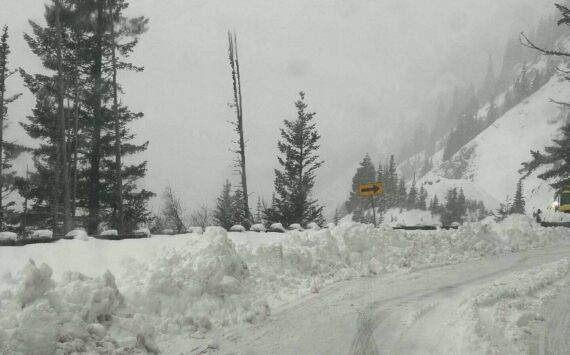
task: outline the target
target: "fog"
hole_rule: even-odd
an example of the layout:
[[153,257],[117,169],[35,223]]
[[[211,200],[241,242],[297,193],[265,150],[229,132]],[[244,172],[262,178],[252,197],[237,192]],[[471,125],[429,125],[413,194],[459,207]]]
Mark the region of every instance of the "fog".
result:
[[[133,110],[144,112],[146,117],[132,127],[141,141],[150,140],[149,150],[138,158],[149,160],[148,175],[142,185],[159,194],[168,182],[179,193],[187,209],[204,204],[212,206],[226,178],[238,183],[238,177],[233,173],[231,148],[236,136],[230,123],[236,116],[228,104],[232,99],[231,75],[227,53],[227,30],[237,32],[242,79],[247,162],[251,206],[259,196],[267,200],[271,198],[279,132],[282,120],[296,118],[294,103],[300,90],[306,92],[309,109],[316,112],[317,127],[322,136],[320,154],[326,163],[317,173],[316,197],[326,206],[329,214],[347,197],[354,169],[367,151],[376,160],[398,153],[401,143],[409,139],[406,132],[425,117],[425,106],[458,83],[478,83],[483,79],[488,57],[492,56],[498,68],[506,39],[522,31],[553,9],[552,0],[433,0],[429,1],[383,0],[340,1],[322,0],[240,1],[230,0],[136,0],[131,3],[130,14],[150,17],[150,31],[145,34],[131,59],[134,63],[146,67],[143,73],[121,73],[119,79],[124,85],[126,94],[122,98]],[[32,72],[41,70],[41,66],[23,41],[22,32],[31,30],[26,19],[42,20],[43,9],[38,0],[0,0],[0,24],[7,24],[11,30],[11,67],[21,66]],[[21,87],[24,97],[10,107],[11,119],[24,121],[33,104],[33,96]],[[9,138],[25,140],[24,133],[13,123],[7,133]]]

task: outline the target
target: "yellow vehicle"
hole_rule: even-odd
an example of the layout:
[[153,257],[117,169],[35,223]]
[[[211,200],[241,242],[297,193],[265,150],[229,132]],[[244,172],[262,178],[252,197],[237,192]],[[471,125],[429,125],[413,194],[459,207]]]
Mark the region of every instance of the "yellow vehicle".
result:
[[568,186],[559,194],[558,199],[558,211],[566,213],[570,213],[570,186]]

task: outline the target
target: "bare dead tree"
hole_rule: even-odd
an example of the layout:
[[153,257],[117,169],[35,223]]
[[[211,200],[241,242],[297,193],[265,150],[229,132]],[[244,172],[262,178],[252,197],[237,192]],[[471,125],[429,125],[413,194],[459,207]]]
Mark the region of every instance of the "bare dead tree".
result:
[[190,217],[190,221],[193,226],[198,226],[205,230],[208,225],[209,227],[212,223],[212,216],[208,207],[204,205],[201,206],[201,207],[192,213]]
[[182,232],[186,230],[186,226],[183,220],[184,211],[180,199],[169,184],[165,189],[163,193],[164,204],[163,207],[162,214],[166,223],[174,228],[178,232]]
[[242,99],[241,80],[236,35],[228,32],[229,49],[228,52],[232,74],[234,98],[234,105],[236,112],[237,120],[233,123],[238,134],[238,149],[232,151],[238,154],[237,163],[238,170],[241,177],[241,185],[244,196],[243,203],[244,214],[247,221],[251,220],[248,199],[246,167],[245,144],[244,135],[243,116]]

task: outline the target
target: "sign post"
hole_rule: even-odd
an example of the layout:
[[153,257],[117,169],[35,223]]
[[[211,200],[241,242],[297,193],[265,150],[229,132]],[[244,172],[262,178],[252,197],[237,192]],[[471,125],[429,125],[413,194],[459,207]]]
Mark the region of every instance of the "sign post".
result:
[[367,183],[363,183],[359,184],[359,195],[362,197],[371,197],[372,199],[373,214],[374,224],[375,228],[377,226],[376,221],[375,200],[375,196],[383,194],[383,182],[371,182]]

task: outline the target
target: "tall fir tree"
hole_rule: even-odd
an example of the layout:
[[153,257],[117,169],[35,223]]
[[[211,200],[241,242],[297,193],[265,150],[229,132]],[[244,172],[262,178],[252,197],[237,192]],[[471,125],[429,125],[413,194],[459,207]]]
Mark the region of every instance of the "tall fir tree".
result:
[[[86,224],[90,233],[95,232],[100,221],[104,220],[117,227],[120,200],[117,195],[117,185],[124,180],[122,189],[124,228],[131,230],[140,222],[148,218],[146,203],[154,194],[148,191],[136,189],[136,181],[146,174],[146,162],[130,165],[117,164],[117,154],[123,157],[146,151],[148,143],[134,144],[135,135],[127,128],[129,123],[142,117],[143,113],[133,113],[124,105],[111,103],[116,95],[123,93],[122,87],[116,82],[116,73],[121,70],[143,70],[124,60],[134,51],[141,34],[146,31],[148,20],[143,17],[129,18],[122,15],[128,4],[126,0],[105,1],[101,0],[54,0],[45,7],[45,28],[30,20],[33,35],[24,35],[28,45],[41,60],[46,69],[62,73],[65,96],[67,103],[64,107],[65,127],[58,123],[61,111],[54,110],[58,99],[58,75],[37,74],[33,75],[21,70],[26,85],[36,97],[36,105],[28,123],[22,124],[28,134],[42,143],[34,150],[35,172],[40,177],[29,179],[40,183],[57,182],[51,190],[58,192],[57,198],[48,198],[46,189],[40,186],[32,189],[35,209],[54,210],[68,198],[61,196],[63,176],[58,164],[57,143],[63,128],[66,139],[64,146],[72,148],[64,153],[72,168],[71,209],[82,208],[87,212]],[[61,61],[58,61],[57,48],[61,48]],[[60,218],[56,212],[52,219]],[[62,36],[53,36],[59,32]],[[59,24],[57,13],[59,8]]]
[[417,208],[418,202],[418,191],[416,187],[416,183],[415,174],[408,194],[407,197],[407,208],[412,209],[413,209]]
[[234,225],[233,220],[233,204],[231,190],[232,187],[230,182],[227,179],[223,187],[220,195],[217,199],[215,209],[213,213],[214,222],[218,225],[228,230]]
[[513,203],[511,209],[511,213],[514,214],[525,214],[525,201],[523,193],[523,189],[522,180],[517,181],[516,191],[514,197]]
[[9,170],[11,167],[11,161],[18,155],[21,150],[19,146],[13,143],[7,142],[5,137],[4,130],[7,125],[8,111],[8,105],[13,102],[21,96],[21,94],[8,95],[6,80],[16,72],[8,68],[10,49],[8,42],[9,36],[8,31],[8,27],[4,25],[0,39],[0,228],[3,228],[6,222],[6,212],[8,212],[8,206],[3,202],[14,189],[15,172]]
[[318,143],[320,136],[313,121],[315,113],[306,111],[305,93],[299,92],[300,99],[295,104],[297,111],[297,120],[284,120],[284,128],[280,129],[281,139],[278,143],[278,148],[281,155],[277,157],[282,170],[275,169],[275,186],[276,196],[274,206],[266,211],[266,216],[269,221],[282,223],[288,225],[295,223],[306,224],[310,222],[325,223],[322,215],[323,207],[319,205],[317,200],[312,197],[312,192],[315,182],[315,171],[324,163],[317,154],[319,147]]
[[356,208],[360,208],[365,210],[369,208],[369,199],[360,197],[359,192],[359,185],[363,183],[373,182],[376,178],[376,171],[369,155],[366,154],[356,171],[355,175],[353,176],[352,183],[352,189],[350,193],[349,198],[345,205],[348,212],[350,213],[356,209]]

